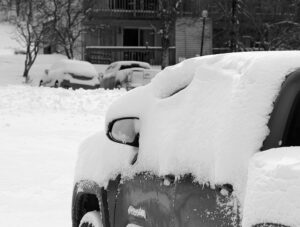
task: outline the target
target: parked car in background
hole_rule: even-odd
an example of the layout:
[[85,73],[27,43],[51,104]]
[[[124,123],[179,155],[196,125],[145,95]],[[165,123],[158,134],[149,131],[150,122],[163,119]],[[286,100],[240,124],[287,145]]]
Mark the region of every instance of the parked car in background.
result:
[[300,51],[282,52],[270,52],[272,51],[223,54],[189,59],[162,71],[149,85],[134,90],[114,102],[106,114],[105,132],[99,133],[89,138],[81,145],[76,168],[72,212],[73,227],[91,226],[96,227],[130,227],[134,226],[155,227],[192,227],[196,226],[217,227],[287,227],[300,226],[300,68]]
[[53,64],[49,69],[45,70],[45,75],[41,79],[39,83],[40,86],[56,87],[71,88],[75,89],[80,88],[88,89],[99,88],[100,86],[99,74],[91,63],[84,61],[64,59]]
[[156,70],[151,68],[150,64],[145,62],[133,61],[119,61],[113,63],[109,65],[102,76],[102,85],[105,89],[124,88],[128,90],[132,89],[136,87],[141,86],[148,84],[151,80],[160,70]]

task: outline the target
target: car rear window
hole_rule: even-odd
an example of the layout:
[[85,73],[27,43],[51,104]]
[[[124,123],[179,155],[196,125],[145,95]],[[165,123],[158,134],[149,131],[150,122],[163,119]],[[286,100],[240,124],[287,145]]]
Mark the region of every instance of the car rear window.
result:
[[105,72],[108,73],[115,70],[118,65],[119,64],[114,63],[114,64],[109,65],[107,69],[106,68]]
[[129,65],[122,65],[120,68],[120,70],[124,70],[125,69],[138,67],[141,68],[147,69],[149,68],[142,65],[136,64],[131,64]]

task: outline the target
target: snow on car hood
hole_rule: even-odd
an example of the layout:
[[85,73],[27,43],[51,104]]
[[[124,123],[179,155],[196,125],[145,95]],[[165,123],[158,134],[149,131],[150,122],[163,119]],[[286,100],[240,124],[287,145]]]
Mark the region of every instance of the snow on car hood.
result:
[[[199,182],[222,183],[232,183],[238,196],[242,197],[246,182],[248,161],[251,156],[260,149],[262,143],[268,132],[267,122],[273,107],[273,103],[287,74],[300,66],[300,51],[291,52],[263,52],[239,53],[200,57],[187,60],[176,65],[165,69],[156,76],[149,85],[132,90],[115,102],[110,108],[106,117],[106,125],[113,119],[124,117],[139,117],[141,122],[139,155],[136,163],[129,171],[136,172],[148,170],[158,175],[173,174],[179,175],[191,172]],[[186,88],[170,97],[169,96],[177,90],[186,86]]]

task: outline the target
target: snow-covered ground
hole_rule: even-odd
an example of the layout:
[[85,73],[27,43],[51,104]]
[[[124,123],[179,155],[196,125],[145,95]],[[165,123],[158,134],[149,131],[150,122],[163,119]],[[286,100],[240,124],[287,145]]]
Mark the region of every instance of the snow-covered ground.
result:
[[[16,227],[53,226],[71,226],[71,202],[75,165],[78,147],[81,141],[91,134],[104,128],[104,115],[108,107],[115,99],[124,94],[124,90],[117,91],[93,90],[70,90],[31,86],[23,84],[22,71],[23,71],[24,55],[12,55],[14,48],[19,45],[6,35],[14,28],[7,24],[0,24],[0,226]],[[38,75],[56,61],[64,57],[60,55],[40,55],[32,70],[30,75]],[[101,70],[106,67],[98,65],[96,69]]]
[[[245,210],[244,223],[246,227],[258,222],[271,221],[299,226],[299,199],[293,200],[292,195],[299,192],[299,160],[298,149],[278,150],[276,156],[266,152],[253,158],[248,179],[248,163],[258,150],[268,132],[267,125],[274,100],[286,75],[299,66],[300,52],[257,53],[212,56],[192,59],[165,70],[148,86],[136,89],[124,96],[125,90],[107,91],[102,89],[94,90],[70,90],[31,86],[23,83],[22,75],[24,56],[12,54],[15,48],[8,41],[6,46],[0,46],[0,213],[0,226],[47,226],[71,226],[71,202],[77,150],[81,142],[90,135],[94,135],[81,146],[81,156],[92,165],[84,165],[88,162],[78,162],[76,179],[92,179],[96,177],[104,186],[111,175],[124,169],[130,174],[146,170],[151,170],[158,175],[173,174],[177,176],[192,172],[198,182],[230,183],[235,186],[236,194]],[[104,129],[104,116],[110,104],[123,95],[109,110],[106,122],[119,117],[130,116],[139,117],[141,123],[139,157],[134,167],[127,165],[132,158],[132,149],[123,147],[122,156],[118,153],[122,145],[105,140],[102,144],[103,134],[97,132]],[[39,56],[30,74],[33,78],[41,75],[52,63],[64,57],[60,55]],[[105,149],[99,150],[100,144],[105,148],[110,148],[110,157],[102,158],[102,167],[100,162],[101,154]],[[274,197],[284,198],[286,202],[273,206]],[[0,44],[2,39],[1,34],[8,28],[2,29],[0,24]],[[96,70],[103,71],[105,66],[99,65]],[[182,88],[186,88],[171,97],[169,96]],[[282,204],[286,211],[294,211],[285,213],[281,212]],[[290,185],[288,191],[283,185]],[[115,157],[119,158],[114,166]],[[124,153],[124,148],[131,152]],[[272,205],[272,212],[268,210]]]
[[[71,200],[74,175],[74,170],[77,154],[77,149],[81,141],[89,135],[101,130],[104,124],[104,114],[109,104],[126,91],[113,91],[95,90],[91,91],[79,90],[75,91],[59,89],[32,87],[24,85],[9,85],[0,87],[0,185],[0,226],[47,226],[71,226]],[[0,72],[1,78],[4,72]]]

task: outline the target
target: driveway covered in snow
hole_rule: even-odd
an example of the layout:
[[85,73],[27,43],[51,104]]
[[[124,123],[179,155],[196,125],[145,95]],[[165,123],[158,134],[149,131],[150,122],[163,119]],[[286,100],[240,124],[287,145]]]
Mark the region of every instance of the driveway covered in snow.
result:
[[111,102],[126,92],[125,91],[85,90],[71,90],[33,87],[25,85],[0,85],[0,205],[0,226],[71,226],[71,201],[73,185],[73,178],[78,146],[86,137],[102,129],[104,124],[104,115]]

